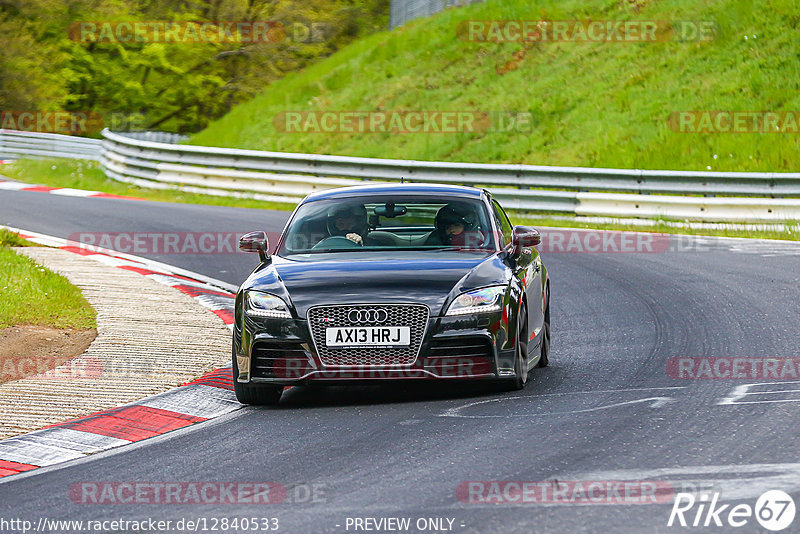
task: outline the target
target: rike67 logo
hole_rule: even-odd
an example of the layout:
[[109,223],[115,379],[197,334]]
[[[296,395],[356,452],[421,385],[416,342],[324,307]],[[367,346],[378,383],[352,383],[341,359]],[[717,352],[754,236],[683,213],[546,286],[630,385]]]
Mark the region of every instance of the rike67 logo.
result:
[[769,490],[759,496],[753,508],[750,504],[719,504],[720,493],[714,492],[710,499],[708,494],[695,495],[687,493],[678,493],[675,498],[667,526],[696,527],[728,527],[737,528],[749,524],[754,517],[761,527],[769,531],[782,531],[791,525],[795,517],[796,509],[794,501],[790,495],[780,490]]

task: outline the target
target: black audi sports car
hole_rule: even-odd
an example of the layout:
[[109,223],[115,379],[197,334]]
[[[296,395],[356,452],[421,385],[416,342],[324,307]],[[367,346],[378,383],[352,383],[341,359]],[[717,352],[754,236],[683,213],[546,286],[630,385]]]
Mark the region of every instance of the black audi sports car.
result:
[[550,341],[549,278],[536,248],[541,235],[533,228],[512,225],[500,205],[485,190],[451,185],[385,184],[336,189],[310,194],[295,208],[271,256],[266,232],[253,232],[240,238],[239,249],[259,253],[260,263],[241,286],[236,296],[233,338],[233,375],[237,400],[247,404],[277,404],[285,386],[312,382],[345,383],[384,380],[494,380],[510,390],[524,388],[530,369],[548,364]]

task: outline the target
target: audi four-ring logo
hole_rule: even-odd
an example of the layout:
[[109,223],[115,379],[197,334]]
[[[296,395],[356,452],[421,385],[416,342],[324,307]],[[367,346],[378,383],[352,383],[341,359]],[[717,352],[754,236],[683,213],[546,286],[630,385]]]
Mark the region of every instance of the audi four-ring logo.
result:
[[348,321],[352,323],[384,323],[388,318],[388,311],[384,309],[353,309],[348,312],[347,317]]

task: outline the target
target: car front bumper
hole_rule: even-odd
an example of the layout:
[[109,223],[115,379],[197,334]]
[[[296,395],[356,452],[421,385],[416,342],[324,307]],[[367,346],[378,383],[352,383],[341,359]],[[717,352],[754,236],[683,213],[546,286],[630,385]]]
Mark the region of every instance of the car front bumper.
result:
[[289,319],[261,319],[243,316],[242,328],[234,330],[234,351],[239,372],[235,379],[242,383],[261,383],[287,386],[313,382],[364,382],[404,380],[471,380],[494,379],[513,376],[514,360],[513,331],[510,335],[506,315],[498,313],[453,317],[428,317],[419,351],[413,363],[406,365],[326,365],[318,353],[307,320]]

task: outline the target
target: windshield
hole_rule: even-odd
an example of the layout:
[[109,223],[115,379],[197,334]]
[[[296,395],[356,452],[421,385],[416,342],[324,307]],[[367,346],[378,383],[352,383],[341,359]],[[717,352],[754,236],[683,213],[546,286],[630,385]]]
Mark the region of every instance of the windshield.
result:
[[403,198],[395,196],[377,197],[373,196],[330,199],[309,202],[299,207],[286,233],[278,254],[282,255],[379,250],[495,250],[494,237],[485,206],[480,200],[464,198],[445,200],[440,197],[417,197]]

